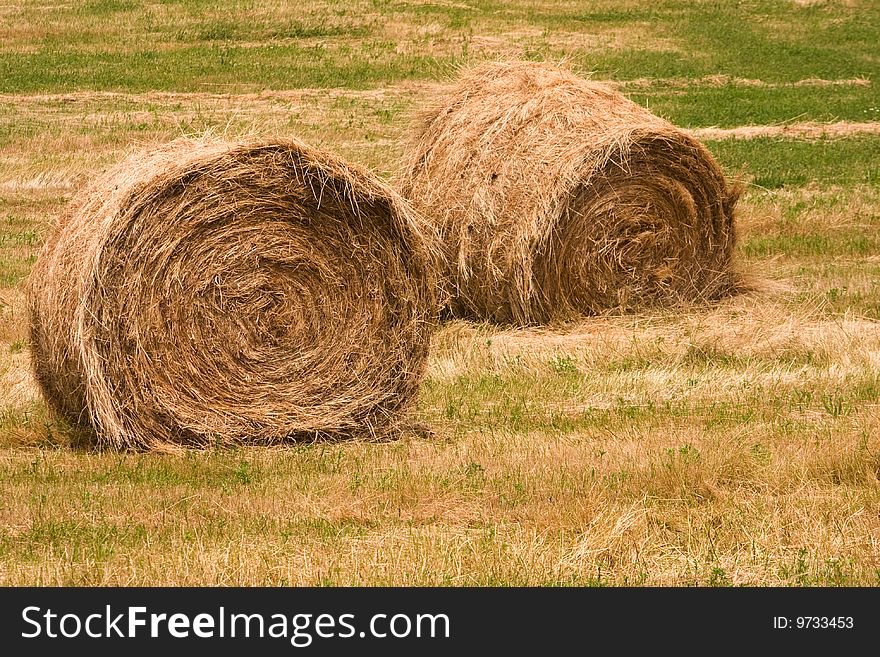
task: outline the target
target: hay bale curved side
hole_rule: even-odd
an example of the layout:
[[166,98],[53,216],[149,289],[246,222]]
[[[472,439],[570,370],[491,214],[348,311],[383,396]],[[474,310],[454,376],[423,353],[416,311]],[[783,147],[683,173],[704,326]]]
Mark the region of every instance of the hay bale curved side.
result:
[[710,153],[696,140],[605,85],[580,78],[561,66],[530,62],[494,62],[466,71],[452,89],[419,117],[398,186],[416,209],[439,229],[445,249],[444,291],[449,315],[517,324],[533,324],[614,309],[629,310],[651,305],[713,300],[732,292],[739,284],[731,263],[736,238],[733,211],[739,191],[729,187]]
[[95,444],[124,448],[169,448],[243,442],[261,444],[314,435],[382,435],[398,426],[415,395],[425,367],[436,304],[431,241],[409,206],[375,176],[298,142],[245,143],[182,140],[126,160],[78,195],[49,237],[29,279],[30,329],[35,374],[50,408],[71,423],[88,428]]

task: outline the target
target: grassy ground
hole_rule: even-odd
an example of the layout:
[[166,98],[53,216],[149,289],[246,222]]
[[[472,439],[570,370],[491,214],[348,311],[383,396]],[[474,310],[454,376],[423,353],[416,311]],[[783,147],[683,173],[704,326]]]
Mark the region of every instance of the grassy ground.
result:
[[[467,584],[880,585],[880,135],[860,126],[880,120],[880,5],[875,2],[614,2],[457,2],[349,1],[344,3],[142,2],[113,0],[82,4],[23,2],[0,6],[0,584]],[[700,311],[598,318],[549,330],[508,330],[460,322],[443,325],[436,338],[417,414],[436,431],[433,438],[188,453],[184,457],[75,451],[49,418],[30,378],[22,286],[47,231],[75,189],[134,146],[207,130],[227,134],[291,134],[334,150],[389,177],[397,168],[408,113],[465,61],[505,55],[571,60],[579,71],[612,81],[626,94],[685,127],[849,121],[852,133],[842,139],[765,138],[706,142],[731,175],[746,183],[739,258],[762,281],[759,291]]]

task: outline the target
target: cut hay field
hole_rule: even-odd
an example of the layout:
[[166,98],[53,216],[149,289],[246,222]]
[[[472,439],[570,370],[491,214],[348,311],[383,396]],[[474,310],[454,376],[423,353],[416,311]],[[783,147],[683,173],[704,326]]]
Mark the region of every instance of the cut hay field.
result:
[[[880,3],[870,0],[702,2],[446,1],[361,0],[287,3],[110,0],[66,3],[54,1],[0,4],[0,585],[703,585],[880,586]],[[434,337],[416,419],[432,429],[384,442],[361,441],[185,452],[181,455],[87,451],[71,447],[72,437],[49,419],[31,376],[23,286],[46,235],[75,191],[136,147],[194,134],[297,136],[392,178],[399,169],[408,114],[447,81],[462,62],[509,56],[569,61],[579,73],[611,82],[628,97],[699,136],[731,177],[744,183],[737,257],[756,282],[755,291],[702,309],[600,317],[543,329],[514,329],[457,321],[443,324]]]

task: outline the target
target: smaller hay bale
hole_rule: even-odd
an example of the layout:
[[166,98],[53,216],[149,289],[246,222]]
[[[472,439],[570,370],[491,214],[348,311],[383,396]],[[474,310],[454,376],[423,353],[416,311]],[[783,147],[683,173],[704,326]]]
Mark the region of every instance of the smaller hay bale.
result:
[[447,315],[525,325],[605,312],[715,300],[735,291],[740,281],[731,264],[735,245],[734,210],[739,190],[729,187],[711,154],[695,139],[603,84],[582,79],[561,66],[530,62],[486,63],[463,73],[458,81],[418,118],[398,186],[419,212],[439,230],[445,250],[444,292]]
[[393,190],[369,173],[296,141],[232,143],[185,139],[123,161],[77,196],[49,238],[29,278],[30,336],[36,377],[52,412],[85,430],[93,444],[118,448],[158,449],[240,443],[261,444],[319,436],[382,436],[400,427],[423,375],[436,307],[431,244],[414,214]]

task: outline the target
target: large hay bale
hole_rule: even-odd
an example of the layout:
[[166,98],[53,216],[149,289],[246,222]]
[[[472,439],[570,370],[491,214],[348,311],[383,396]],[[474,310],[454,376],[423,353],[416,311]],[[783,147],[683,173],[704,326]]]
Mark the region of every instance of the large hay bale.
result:
[[436,304],[431,247],[409,206],[373,175],[295,141],[229,143],[183,140],[127,160],[79,194],[49,238],[29,280],[31,343],[36,376],[50,408],[71,423],[87,427],[95,444],[114,447],[157,448],[238,443],[264,444],[310,436],[383,435],[396,428],[415,395],[424,370]]
[[604,85],[579,78],[561,66],[528,62],[486,63],[464,73],[455,85],[420,116],[399,186],[414,207],[439,229],[446,249],[445,287],[449,315],[525,325],[606,311],[716,299],[732,291],[738,282],[730,267],[735,241],[733,212],[738,192],[730,188],[709,152],[695,139]]

